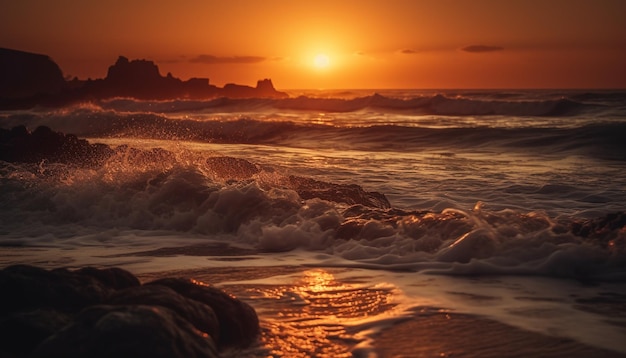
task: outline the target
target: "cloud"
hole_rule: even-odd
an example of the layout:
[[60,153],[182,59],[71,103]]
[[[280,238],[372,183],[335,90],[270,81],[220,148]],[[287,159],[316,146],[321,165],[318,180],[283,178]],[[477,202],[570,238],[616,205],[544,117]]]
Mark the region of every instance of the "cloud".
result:
[[250,64],[262,62],[266,60],[266,57],[256,56],[226,56],[226,57],[210,55],[200,55],[188,60],[192,63],[215,64]]
[[419,52],[419,51],[411,49],[404,49],[400,51],[403,54],[415,54]]
[[479,53],[492,52],[501,51],[505,49],[503,48],[498,46],[476,45],[470,45],[465,47],[461,48],[461,51],[473,53]]

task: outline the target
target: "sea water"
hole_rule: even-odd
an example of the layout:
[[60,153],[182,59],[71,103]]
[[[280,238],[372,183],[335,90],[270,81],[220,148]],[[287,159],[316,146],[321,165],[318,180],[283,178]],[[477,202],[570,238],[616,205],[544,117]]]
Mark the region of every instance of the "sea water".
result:
[[[2,128],[24,125],[31,129],[41,125],[119,149],[100,167],[86,167],[70,163],[0,163],[0,265],[27,263],[48,267],[107,266],[116,264],[140,275],[186,269],[223,270],[256,267],[271,273],[257,278],[223,278],[216,283],[251,303],[258,311],[265,331],[262,346],[248,355],[327,356],[375,354],[376,336],[399,321],[430,311],[462,313],[492,319],[521,329],[625,354],[626,233],[622,227],[584,235],[575,228],[588,221],[626,210],[626,91],[485,90],[433,91],[400,90],[362,91],[291,91],[288,99],[234,99],[143,101],[121,98],[62,107],[0,112]],[[286,273],[276,267],[298,267]],[[207,272],[196,275],[215,281]]]

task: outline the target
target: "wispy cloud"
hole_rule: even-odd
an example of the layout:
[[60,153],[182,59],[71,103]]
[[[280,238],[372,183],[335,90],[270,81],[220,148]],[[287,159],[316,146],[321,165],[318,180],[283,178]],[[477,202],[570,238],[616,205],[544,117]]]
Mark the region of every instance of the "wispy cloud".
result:
[[193,63],[214,64],[250,64],[262,62],[266,60],[266,57],[256,56],[218,56],[202,54],[190,59],[189,62]]
[[399,51],[401,52],[399,53],[406,54],[415,54],[419,52],[418,50],[410,49],[404,49]]
[[461,51],[473,53],[479,53],[492,52],[501,51],[505,49],[503,48],[498,46],[478,45],[470,45],[460,49]]

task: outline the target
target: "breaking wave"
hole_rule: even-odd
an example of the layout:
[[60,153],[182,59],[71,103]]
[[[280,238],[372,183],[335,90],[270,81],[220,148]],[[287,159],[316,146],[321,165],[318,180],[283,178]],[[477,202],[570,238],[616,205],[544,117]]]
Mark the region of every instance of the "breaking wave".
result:
[[382,194],[367,192],[358,186],[327,183],[290,175],[237,158],[228,157],[162,158],[158,160],[127,151],[112,158],[100,168],[85,169],[63,164],[2,164],[0,174],[3,190],[1,195],[2,245],[44,245],[49,242],[62,243],[91,237],[100,244],[116,245],[115,235],[104,238],[99,232],[140,230],[146,232],[175,233],[199,240],[217,238],[250,246],[261,252],[287,251],[297,249],[313,250],[324,254],[328,265],[425,271],[446,274],[511,274],[540,275],[608,280],[626,280],[626,214],[618,213],[594,220],[554,219],[540,213],[507,210],[486,212],[479,204],[471,211],[448,209],[441,212],[411,211],[392,208]]
[[40,125],[46,125],[66,133],[71,133],[85,137],[120,137],[143,138],[231,144],[256,144],[318,149],[327,148],[347,150],[408,151],[440,150],[453,148],[462,149],[495,149],[501,152],[533,152],[572,153],[607,159],[626,160],[626,122],[611,121],[568,127],[514,127],[508,128],[480,126],[463,126],[439,128],[418,126],[390,125],[340,126],[297,122],[286,120],[259,120],[246,117],[209,120],[175,119],[152,113],[122,114],[111,111],[87,111],[79,110],[67,115],[57,116],[16,116],[6,119],[5,123],[25,123],[32,129]]
[[120,99],[102,102],[102,108],[122,111],[143,112],[147,111],[165,113],[184,111],[255,111],[261,109],[342,112],[351,112],[369,109],[394,112],[401,111],[413,114],[429,115],[498,115],[521,116],[558,116],[577,115],[587,110],[596,108],[599,104],[591,104],[567,98],[544,100],[503,100],[499,98],[493,100],[458,97],[450,97],[440,94],[416,97],[406,99],[389,97],[377,93],[369,96],[350,98],[320,98],[305,96],[282,99],[238,99],[220,98],[203,101],[184,100],[164,101],[140,101]]

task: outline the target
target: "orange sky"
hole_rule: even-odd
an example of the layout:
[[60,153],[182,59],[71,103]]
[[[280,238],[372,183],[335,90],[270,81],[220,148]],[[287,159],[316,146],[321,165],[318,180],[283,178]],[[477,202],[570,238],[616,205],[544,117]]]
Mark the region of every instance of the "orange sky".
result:
[[[626,88],[626,0],[358,0],[354,1],[214,0],[108,0],[104,1],[44,0],[2,1],[0,5],[0,46],[50,55],[68,76],[100,78],[105,76],[108,66],[114,63],[118,55],[156,61],[164,75],[168,72],[179,78],[208,77],[216,86],[231,82],[253,85],[257,79],[271,78],[278,89],[308,88]],[[326,54],[331,62],[327,68],[315,68],[313,59],[320,53]]]

